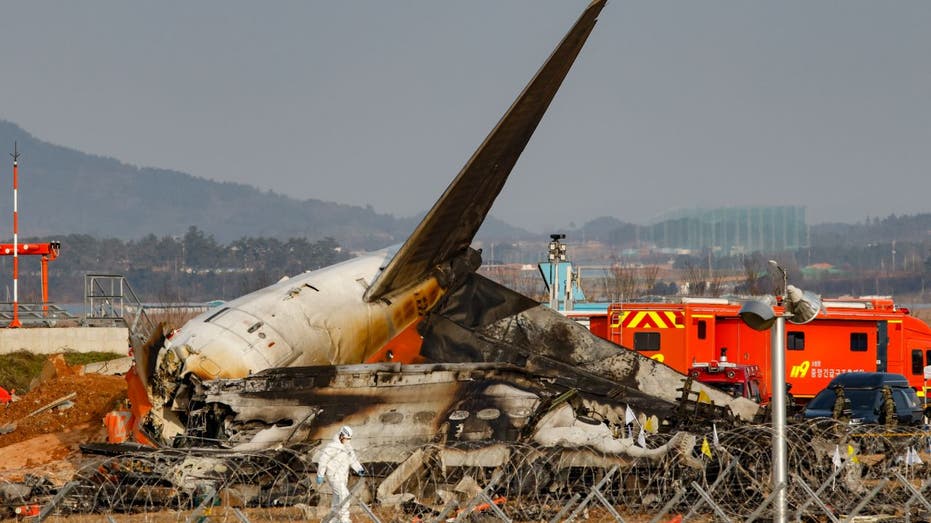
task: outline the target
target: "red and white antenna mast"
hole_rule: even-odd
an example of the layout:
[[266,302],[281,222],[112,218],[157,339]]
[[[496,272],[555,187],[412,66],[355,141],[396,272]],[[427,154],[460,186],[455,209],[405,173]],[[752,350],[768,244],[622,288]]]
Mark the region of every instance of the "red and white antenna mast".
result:
[[13,305],[12,303],[13,316],[12,320],[8,327],[13,328],[22,327],[18,317],[18,291],[17,287],[18,277],[18,198],[17,194],[18,188],[18,161],[19,155],[16,142],[14,140],[14,152],[10,154],[13,158]]

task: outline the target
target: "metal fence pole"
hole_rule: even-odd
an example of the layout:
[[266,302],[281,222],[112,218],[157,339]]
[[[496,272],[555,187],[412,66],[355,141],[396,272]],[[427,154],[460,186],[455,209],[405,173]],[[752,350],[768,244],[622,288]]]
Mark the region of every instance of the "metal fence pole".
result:
[[592,489],[589,494],[575,509],[566,520],[567,523],[572,521],[585,507],[595,496],[595,492],[600,490],[611,478],[615,474],[618,469],[618,465],[614,465],[605,475]]
[[482,492],[480,496],[485,499],[485,502],[489,504],[489,508],[498,515],[499,518],[503,521],[510,523],[511,520],[497,505],[491,497]]
[[565,514],[570,508],[576,504],[581,497],[581,493],[576,493],[560,510],[553,518],[549,520],[549,523],[558,523]]
[[769,496],[767,496],[757,509],[749,515],[745,523],[751,523],[761,516],[763,512],[776,498],[783,489],[787,488],[786,484],[783,483],[778,485]]
[[595,490],[594,495],[605,508],[615,519],[617,521],[621,523],[625,523],[623,518],[620,515],[599,490]]
[[45,520],[69,492],[73,489],[78,486],[79,482],[77,481],[70,481],[62,487],[49,503],[44,506],[40,513],[36,518],[36,522],[40,523]]
[[[730,463],[707,490],[708,494],[711,494],[736,465],[737,461],[733,459]],[[684,517],[686,519],[694,515],[698,509],[702,505],[703,501],[700,501],[693,505]]]
[[321,523],[325,523],[338,517],[338,513],[348,504],[353,500],[354,500],[362,506],[364,511],[377,523],[381,523],[378,519],[365,504],[360,501],[357,497],[358,492],[360,492],[365,483],[363,480],[356,483],[353,488],[345,498],[341,500],[339,505],[331,510],[321,521]]
[[[489,491],[493,491],[499,481],[501,481],[504,475],[502,471],[498,470],[494,474],[489,484],[476,494],[469,500],[455,519],[457,523],[463,520],[463,518],[467,517],[483,495],[490,501],[490,498],[487,493]],[[505,521],[510,522],[510,520],[505,517]],[[495,505],[492,502],[491,505]]]
[[821,485],[817,490],[812,493],[805,482],[798,476],[794,475],[797,482],[805,486],[807,491],[809,492],[809,500],[799,506],[796,511],[797,514],[803,513],[810,504],[820,499],[821,494],[827,487],[831,483],[836,479],[843,469],[843,467],[838,467],[833,472]]
[[446,503],[443,508],[439,515],[434,519],[434,523],[439,523],[445,521],[447,517],[452,510],[457,504],[454,499],[453,501],[452,499]]
[[[920,503],[924,505],[927,510],[931,511],[931,503],[921,494],[920,490],[911,485],[911,483],[897,471],[893,472],[897,479],[913,494],[906,503],[906,507],[910,506],[916,498]],[[922,482],[922,490],[928,486],[927,480],[926,482]]]
[[889,479],[883,479],[877,484],[859,504],[855,506],[853,510],[845,519],[850,520],[858,514],[879,492],[882,489],[889,483]]
[[730,520],[720,507],[712,500],[708,493],[705,492],[698,483],[692,481],[691,485],[720,518],[727,522],[731,521]]
[[[802,506],[807,507],[809,503],[814,503],[819,506],[824,513],[835,523],[839,522],[838,518],[834,516],[833,512],[821,501],[818,493],[812,491],[808,485],[797,476],[794,476],[797,481],[805,492],[809,495],[810,500],[811,501]],[[802,512],[801,508],[796,514],[798,520]]]
[[189,523],[197,522],[204,514],[204,513],[213,502],[217,494],[216,488],[211,487],[206,492],[202,501],[197,506],[187,521]]
[[686,488],[680,488],[676,493],[661,509],[659,513],[652,518],[649,523],[659,523],[661,519],[665,516],[672,507],[676,505],[679,501],[685,494],[687,490]]

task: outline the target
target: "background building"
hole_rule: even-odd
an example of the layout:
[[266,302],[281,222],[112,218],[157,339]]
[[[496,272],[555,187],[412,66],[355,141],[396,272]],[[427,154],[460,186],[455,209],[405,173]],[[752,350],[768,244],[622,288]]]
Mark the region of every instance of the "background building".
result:
[[734,207],[711,209],[679,210],[664,214],[642,230],[640,240],[650,242],[660,248],[699,250],[711,248],[716,252],[727,254],[747,253],[756,251],[771,252],[796,249],[807,245],[806,207],[801,206],[765,206],[761,207]]

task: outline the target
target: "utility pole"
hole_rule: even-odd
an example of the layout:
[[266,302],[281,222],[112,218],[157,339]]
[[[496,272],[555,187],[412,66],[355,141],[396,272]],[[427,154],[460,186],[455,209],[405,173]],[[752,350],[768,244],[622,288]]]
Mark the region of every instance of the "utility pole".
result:
[[12,328],[22,327],[18,317],[18,216],[18,161],[19,155],[17,147],[17,142],[14,141],[14,152],[10,154],[13,159],[13,302],[12,306],[13,310],[13,317],[8,327]]

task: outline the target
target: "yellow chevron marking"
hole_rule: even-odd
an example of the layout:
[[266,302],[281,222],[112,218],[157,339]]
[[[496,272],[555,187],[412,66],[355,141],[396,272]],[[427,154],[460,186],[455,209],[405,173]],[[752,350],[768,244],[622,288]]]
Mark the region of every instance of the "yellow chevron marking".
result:
[[610,325],[611,328],[619,328],[623,325],[624,320],[629,314],[630,311],[622,311],[618,313],[615,313],[614,318],[615,322]]
[[665,313],[668,318],[671,325],[675,328],[680,329],[684,329],[685,325],[677,321],[677,317],[679,313],[672,311],[668,311]]

